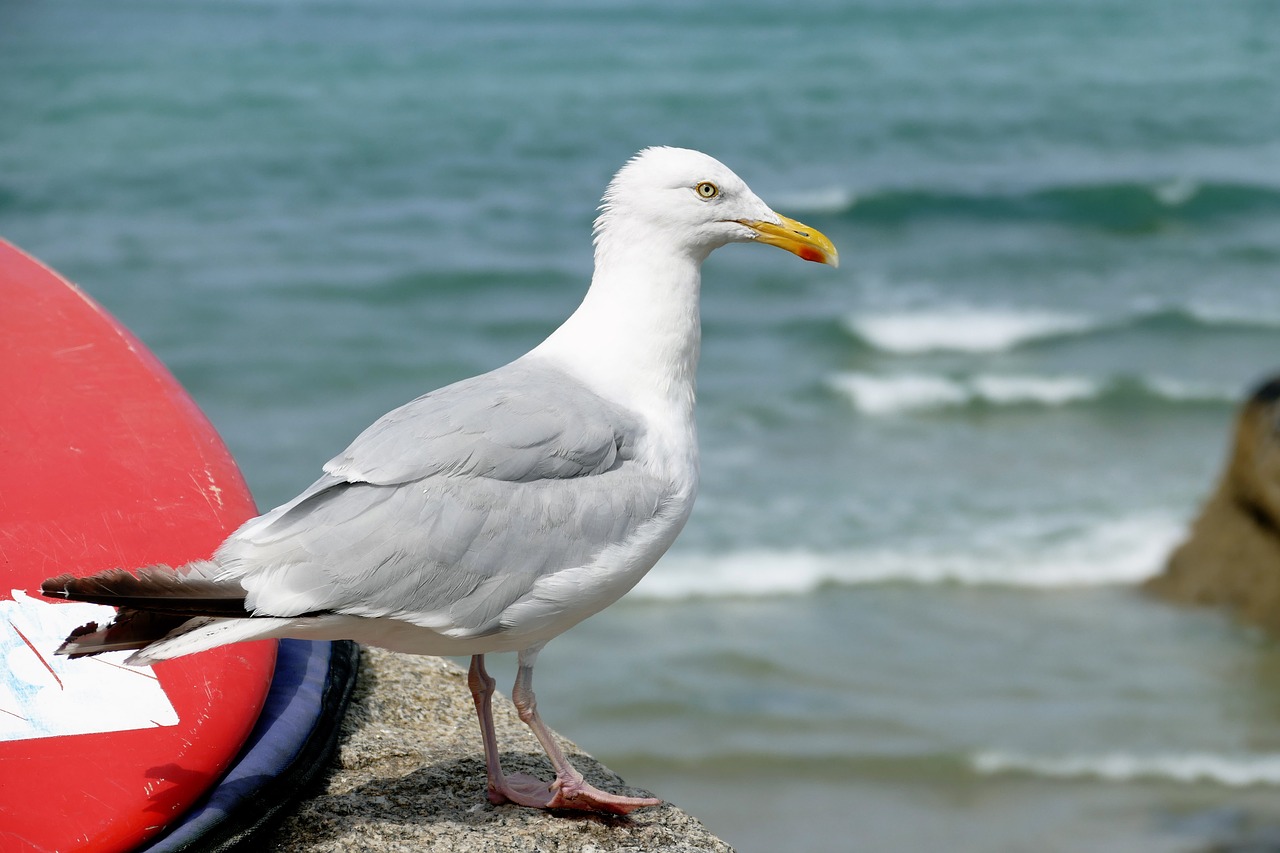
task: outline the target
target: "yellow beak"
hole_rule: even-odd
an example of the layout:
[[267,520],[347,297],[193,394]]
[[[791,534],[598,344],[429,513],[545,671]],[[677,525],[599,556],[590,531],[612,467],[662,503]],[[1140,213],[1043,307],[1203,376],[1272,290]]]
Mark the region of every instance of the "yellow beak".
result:
[[838,267],[838,252],[830,240],[819,231],[787,217],[778,215],[781,220],[780,225],[754,220],[740,220],[741,224],[748,226],[756,232],[758,242],[782,248],[806,260]]

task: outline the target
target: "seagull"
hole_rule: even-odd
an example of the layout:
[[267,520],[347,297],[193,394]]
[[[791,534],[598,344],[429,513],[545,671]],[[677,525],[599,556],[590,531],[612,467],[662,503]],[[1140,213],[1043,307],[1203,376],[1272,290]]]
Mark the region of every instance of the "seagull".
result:
[[[621,814],[662,801],[614,794],[595,788],[571,765],[537,710],[532,678],[535,661],[546,642],[618,600],[653,567],[683,529],[695,501],[699,468],[695,423],[695,373],[700,352],[700,266],[712,251],[731,242],[753,242],[780,247],[806,260],[837,266],[838,251],[823,233],[772,211],[737,175],[709,155],[686,149],[653,146],[630,158],[607,186],[594,227],[594,275],[580,307],[539,346],[505,366],[426,394],[382,416],[325,466],[319,479],[292,500],[243,524],[207,559],[172,568],[111,569],[82,579],[66,573],[42,583],[45,596],[114,605],[119,611],[108,625],[89,624],[73,632],[57,653],[76,657],[128,649],[130,664],[149,664],[231,643],[268,638],[347,639],[408,654],[470,656],[468,679],[482,735],[490,803]],[[486,653],[519,653],[512,702],[545,751],[556,773],[551,782],[501,770],[492,712],[495,683],[484,667]]]

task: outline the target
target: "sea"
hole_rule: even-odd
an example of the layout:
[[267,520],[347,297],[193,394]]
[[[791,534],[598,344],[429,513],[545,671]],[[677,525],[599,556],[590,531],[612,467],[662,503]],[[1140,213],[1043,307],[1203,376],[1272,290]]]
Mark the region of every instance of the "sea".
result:
[[693,518],[667,557],[620,603],[551,643],[538,661],[539,704],[548,722],[633,782],[690,811],[742,853],[858,851],[1167,851],[1263,849],[1280,841],[1280,645],[1220,613],[1169,606],[1140,592],[1183,536],[1224,465],[1237,403],[1280,366],[1280,6],[1271,0],[742,0],[722,4],[626,0],[6,0],[0,4],[0,234],[60,270],[133,330],[179,378],[223,435],[264,510],[290,498],[377,415],[426,391],[503,364],[536,344],[577,306],[592,272],[591,225],[605,182],[636,151],[648,145],[692,146],[723,160],[776,209],[825,231],[842,252],[838,271],[760,246],[727,246],[705,263],[699,399],[703,486]]

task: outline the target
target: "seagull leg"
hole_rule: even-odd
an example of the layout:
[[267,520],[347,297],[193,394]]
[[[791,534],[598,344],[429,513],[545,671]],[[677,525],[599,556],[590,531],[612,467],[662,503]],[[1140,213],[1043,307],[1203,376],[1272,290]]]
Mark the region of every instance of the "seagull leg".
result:
[[484,665],[484,655],[472,655],[468,676],[468,682],[479,720],[484,748],[487,782],[486,794],[489,801],[496,805],[511,803],[536,808],[548,808],[553,798],[551,787],[548,783],[528,775],[519,773],[506,777],[501,767],[497,744],[496,732],[492,715],[492,699],[496,685],[495,681],[487,672]]
[[467,681],[477,710],[483,742],[487,775],[487,798],[494,804],[512,803],[533,808],[550,808],[626,814],[638,808],[660,804],[661,800],[654,798],[632,798],[603,792],[590,785],[569,762],[550,731],[537,714],[535,696],[532,689],[532,669],[536,651],[521,654],[513,696],[519,715],[539,739],[556,771],[556,779],[550,783],[522,773],[505,775],[500,765],[495,728],[492,716],[492,698],[496,683],[485,669],[483,655],[472,655]]
[[484,655],[478,654],[472,656],[468,676],[468,683],[476,708],[482,735],[487,776],[487,797],[491,803],[502,804],[512,800],[504,793],[507,786],[501,766],[497,747],[496,734],[492,716],[492,698],[496,685],[495,681],[487,672],[484,666]]
[[538,649],[520,652],[517,677],[512,691],[512,700],[522,721],[528,725],[542,745],[556,772],[556,779],[549,784],[522,774],[510,778],[509,782],[520,787],[519,793],[535,794],[536,803],[510,797],[513,801],[538,807],[612,813],[623,815],[642,807],[659,805],[662,801],[656,798],[635,798],[607,793],[590,785],[568,761],[551,731],[541,720],[536,708],[536,698],[532,685],[532,672]]

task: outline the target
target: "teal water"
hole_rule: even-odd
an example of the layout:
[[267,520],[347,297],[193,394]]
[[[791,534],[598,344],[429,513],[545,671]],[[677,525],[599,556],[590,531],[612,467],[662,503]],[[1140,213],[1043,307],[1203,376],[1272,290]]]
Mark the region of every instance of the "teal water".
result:
[[1133,585],[1157,570],[1220,469],[1236,400],[1280,363],[1280,8],[1266,1],[942,0],[771,4],[416,2],[87,2],[0,4],[0,234],[60,269],[132,328],[187,386],[227,440],[264,508],[290,498],[374,416],[426,390],[503,363],[534,345],[576,306],[590,272],[590,223],[604,182],[632,152],[650,143],[694,146],[722,159],[778,209],[823,229],[841,248],[843,267],[832,272],[759,247],[727,247],[706,264],[699,399],[704,485],[694,517],[673,552],[626,600],[547,647],[538,674],[548,721],[623,773],[696,814],[740,850],[1185,850],[1248,836],[1253,826],[1280,819],[1280,660],[1275,646],[1216,617],[1147,602]]

